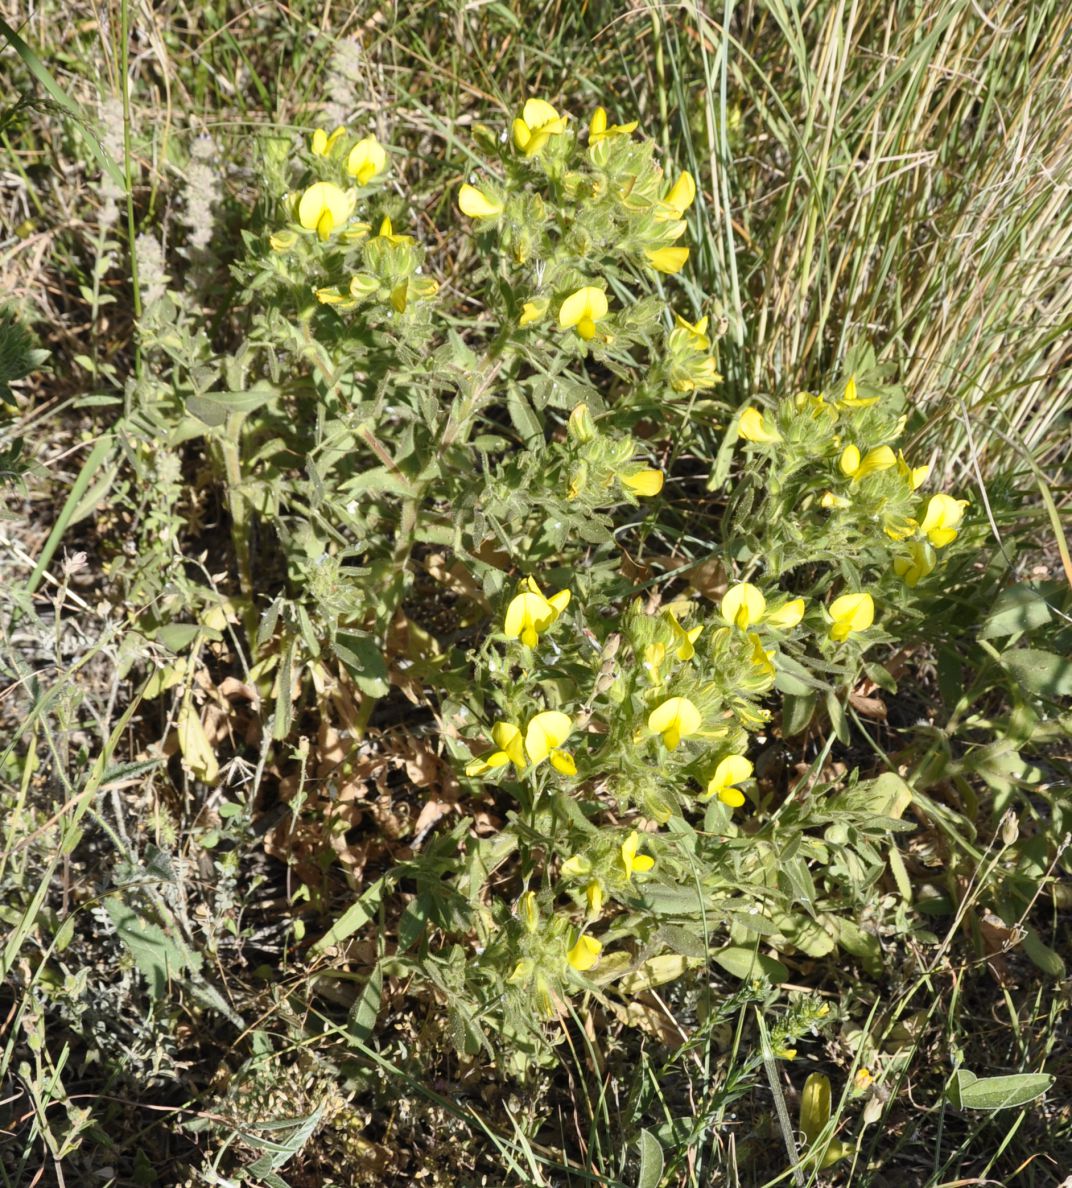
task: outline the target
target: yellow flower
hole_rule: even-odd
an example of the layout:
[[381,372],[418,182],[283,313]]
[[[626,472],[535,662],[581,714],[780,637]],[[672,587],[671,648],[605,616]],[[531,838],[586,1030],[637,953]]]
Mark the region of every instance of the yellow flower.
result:
[[523,893],[518,902],[518,915],[530,933],[534,933],[539,929],[540,917],[536,893],[530,890]]
[[316,232],[321,241],[327,240],[335,229],[346,221],[353,211],[357,195],[352,191],[344,191],[338,186],[329,182],[316,182],[302,194],[298,204],[297,212],[299,224],[307,230]]
[[585,891],[588,908],[587,914],[590,919],[597,919],[601,912],[604,896],[603,888],[599,880],[592,880],[587,886]]
[[650,264],[656,271],[670,275],[678,273],[684,266],[688,259],[690,248],[684,247],[663,246],[659,248],[645,250],[644,254]]
[[692,659],[695,654],[694,642],[703,631],[703,624],[687,630],[683,628],[672,611],[667,611],[666,615],[678,645],[675,654],[680,661],[686,662]]
[[682,739],[698,732],[702,723],[701,714],[692,701],[684,697],[672,697],[663,702],[652,711],[648,719],[648,727],[652,732],[661,736],[664,743],[669,750],[675,750]]
[[929,475],[931,468],[929,464],[919,467],[910,467],[902,452],[898,450],[897,462],[898,473],[906,480],[913,491],[917,490],[926,480]]
[[519,326],[524,327],[540,320],[545,316],[550,304],[550,300],[546,298],[537,298],[524,303],[521,315],[519,319]]
[[591,118],[589,126],[589,144],[595,144],[606,138],[622,135],[630,135],[638,126],[639,120],[634,120],[624,125],[614,125],[608,126],[607,113],[602,106],[596,108]]
[[384,239],[395,245],[406,245],[415,243],[414,237],[402,234],[394,233],[391,219],[385,215],[381,223],[377,237]]
[[936,565],[936,555],[934,549],[927,540],[914,540],[909,543],[909,556],[893,558],[893,571],[903,579],[907,586],[913,588],[933,571]]
[[558,318],[559,328],[566,329],[574,327],[582,339],[591,340],[596,334],[596,324],[608,314],[608,303],[605,291],[595,286],[584,286],[567,297],[560,308]]
[[671,218],[680,219],[693,202],[697,192],[695,182],[691,174],[687,171],[682,171],[673,185],[661,201],[668,210],[657,212],[656,217],[664,220]]
[[851,506],[851,501],[845,497],[837,495],[831,491],[826,491],[820,499],[820,506],[827,510],[834,509],[842,509]]
[[602,950],[602,944],[594,938],[582,934],[567,954],[567,962],[575,970],[583,973],[593,968],[598,961]]
[[762,641],[756,633],[749,633],[748,638],[752,646],[751,664],[758,678],[762,681],[772,680],[775,676],[775,668],[772,661],[774,650],[765,650]]
[[830,603],[829,612],[833,621],[829,637],[838,642],[844,641],[850,633],[866,631],[873,624],[875,607],[872,596],[866,592],[859,592],[842,595]]
[[859,448],[850,444],[842,452],[839,462],[839,466],[843,473],[854,481],[860,481],[869,474],[891,468],[896,464],[897,459],[891,447],[884,445],[871,450],[862,458]]
[[644,854],[638,854],[639,840],[639,834],[634,829],[620,846],[620,854],[625,873],[626,880],[630,881],[633,873],[644,873],[652,869],[655,863],[654,858]]
[[491,737],[499,749],[486,757],[472,760],[465,768],[466,776],[479,776],[491,770],[513,763],[519,774],[526,766],[522,736],[519,727],[511,723],[499,722],[492,727]]
[[678,342],[682,342],[699,351],[707,351],[710,346],[710,340],[707,334],[708,317],[704,317],[694,324],[689,323],[679,315],[675,315],[675,328],[670,334],[670,345],[672,349]]
[[509,603],[505,617],[504,634],[509,639],[519,638],[526,647],[536,647],[538,636],[549,629],[570,602],[570,590],[560,591],[550,598],[546,598],[532,578],[527,576],[519,584],[519,592]]
[[365,185],[387,167],[387,152],[373,134],[359,140],[350,151],[347,158],[347,172],[361,185]]
[[845,408],[862,408],[878,403],[879,397],[859,397],[857,389],[855,375],[851,375],[848,380],[843,394],[839,403]]
[[552,105],[541,99],[531,98],[526,101],[521,115],[513,121],[512,130],[513,140],[516,148],[529,158],[538,155],[547,143],[551,136],[565,132],[569,115],[560,115]]
[[854,1087],[859,1093],[864,1091],[874,1082],[874,1077],[870,1070],[865,1066],[861,1066],[857,1070],[854,1076]]
[[781,607],[765,615],[764,621],[770,626],[780,630],[788,630],[799,624],[805,612],[805,603],[803,598],[797,598],[788,601]]
[[461,186],[458,195],[458,206],[462,213],[472,218],[479,219],[488,219],[497,218],[503,211],[504,207],[502,202],[490,198],[480,190],[467,183]]
[[804,391],[797,393],[794,397],[794,405],[798,412],[808,412],[813,418],[824,415],[829,407],[822,393],[815,394]]
[[946,494],[935,494],[929,501],[920,529],[935,548],[943,548],[955,539],[964,514],[964,508],[968,506],[968,500],[957,500]]
[[700,799],[706,800],[716,796],[724,803],[733,808],[739,807],[745,803],[745,796],[734,786],[750,778],[753,772],[753,764],[744,755],[731,755],[721,759],[707,785],[706,791]]
[[314,155],[324,156],[328,155],[336,142],[346,131],[345,126],[338,126],[329,136],[323,129],[316,129],[311,139],[311,150]]
[[781,435],[774,429],[768,426],[763,415],[757,408],[747,407],[741,412],[738,422],[738,433],[741,438],[756,443],[775,443],[781,441]]
[[791,1061],[795,1059],[797,1055],[797,1048],[785,1047],[776,1050],[774,1054],[777,1058]]
[[743,630],[762,619],[766,608],[766,600],[761,591],[751,583],[745,582],[730,587],[721,600],[720,609],[723,618],[728,622]]
[[649,497],[657,495],[662,490],[664,482],[664,475],[662,471],[655,469],[641,469],[631,474],[618,476],[621,482],[636,497]]
[[530,720],[525,732],[524,749],[534,767],[547,758],[556,770],[565,775],[576,775],[576,764],[571,754],[557,749],[572,731],[572,721],[568,715],[560,711],[542,711]]

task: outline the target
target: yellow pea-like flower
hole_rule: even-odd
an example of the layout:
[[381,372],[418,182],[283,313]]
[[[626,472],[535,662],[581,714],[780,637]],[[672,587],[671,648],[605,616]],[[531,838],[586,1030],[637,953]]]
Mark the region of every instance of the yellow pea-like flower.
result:
[[957,500],[946,494],[936,494],[929,500],[924,518],[920,525],[920,530],[935,548],[945,547],[956,538],[964,514],[964,510],[968,505],[968,500]]
[[752,646],[751,665],[758,679],[763,682],[774,679],[776,672],[772,658],[774,654],[774,649],[768,650],[764,648],[762,641],[756,633],[748,633],[748,639]]
[[722,616],[726,621],[743,630],[762,619],[766,609],[766,599],[760,590],[751,583],[745,582],[731,586],[721,600],[720,609]]
[[695,181],[690,172],[686,171],[681,172],[676,180],[662,200],[663,204],[670,209],[664,217],[682,218],[685,212],[692,204],[695,199],[697,191]]
[[582,973],[592,969],[598,961],[602,951],[602,944],[594,938],[583,934],[577,940],[567,954],[567,962],[575,970]]
[[358,141],[349,152],[347,159],[347,172],[361,185],[365,185],[384,170],[387,164],[387,152],[374,135],[370,135]]
[[596,919],[600,916],[604,898],[604,893],[602,885],[598,880],[592,880],[587,886],[585,891],[588,910],[587,914],[590,919]]
[[843,509],[852,505],[850,500],[831,491],[826,491],[820,499],[820,506],[825,509],[829,510],[834,509]]
[[747,407],[741,412],[738,422],[738,433],[741,438],[754,443],[766,444],[779,442],[783,439],[778,431],[768,425],[762,412],[754,407]]
[[316,232],[321,241],[327,240],[336,228],[344,224],[353,212],[356,196],[353,191],[345,191],[331,182],[316,182],[304,191],[298,203],[297,214],[300,225],[307,230]]
[[911,467],[900,450],[897,456],[897,465],[898,471],[907,482],[913,491],[917,490],[926,480],[929,475],[931,468],[929,464],[918,467]]
[[873,625],[875,609],[872,596],[866,592],[857,592],[843,595],[835,599],[828,608],[833,621],[830,631],[830,637],[837,642],[843,642],[850,634],[865,631]]
[[509,639],[519,639],[526,647],[535,647],[539,636],[551,627],[570,601],[570,590],[559,591],[550,598],[545,597],[534,580],[529,576],[519,583],[519,592],[509,603],[505,617],[504,634]]
[[546,314],[550,304],[550,300],[546,298],[537,298],[524,303],[518,323],[520,327],[525,327],[542,319]]
[[538,713],[529,722],[525,733],[524,748],[529,760],[534,766],[549,758],[553,766],[564,774],[575,775],[576,767],[571,755],[556,750],[572,731],[573,725],[571,718],[563,712],[551,710]]
[[644,468],[627,475],[619,475],[621,483],[634,495],[638,497],[652,497],[659,494],[664,484],[664,475],[661,470]]
[[709,319],[705,315],[694,324],[690,323],[679,315],[675,315],[675,329],[670,332],[670,345],[672,349],[677,343],[683,343],[699,351],[707,351],[710,347],[710,339],[707,333]]
[[338,126],[329,134],[322,129],[316,129],[312,135],[310,148],[313,155],[324,156],[329,154],[337,141],[345,134],[346,130],[344,126]]
[[648,855],[638,853],[639,843],[639,833],[634,829],[620,846],[620,855],[626,878],[630,882],[633,873],[644,873],[651,870],[655,864],[655,859]]
[[559,311],[558,320],[561,329],[575,328],[582,339],[589,340],[596,336],[597,330],[597,323],[607,315],[609,306],[605,291],[595,286],[583,286],[565,299]]
[[695,654],[694,644],[703,631],[703,624],[689,629],[683,628],[677,618],[672,611],[667,611],[666,615],[677,643],[675,654],[680,661],[686,662],[692,659]]
[[848,380],[843,394],[839,403],[845,408],[864,408],[879,402],[880,397],[862,397],[858,394],[858,390],[855,375],[851,375]]
[[596,108],[591,118],[589,126],[589,144],[594,145],[604,139],[624,135],[629,136],[638,126],[639,121],[635,120],[623,125],[609,125],[606,110],[601,106]]
[[655,708],[648,717],[648,727],[653,733],[661,736],[664,744],[670,750],[676,749],[682,739],[699,732],[702,722],[702,716],[692,701],[684,697],[671,697]]
[[645,255],[649,263],[656,271],[669,275],[677,274],[685,265],[688,259],[690,249],[686,247],[665,246],[660,248],[644,250]]
[[458,206],[462,213],[472,218],[484,220],[497,218],[504,210],[503,203],[490,197],[480,190],[470,184],[466,183],[460,187],[458,195]]
[[492,727],[491,736],[498,750],[483,758],[478,758],[470,761],[465,770],[467,776],[477,776],[512,763],[519,773],[526,767],[523,739],[520,728],[515,723],[499,722]]
[[913,588],[934,570],[937,558],[933,546],[926,540],[913,540],[908,545],[909,553],[908,557],[896,557],[893,561],[894,572],[903,579],[906,585]]
[[410,245],[415,242],[412,236],[394,232],[392,222],[389,217],[385,216],[381,222],[377,238],[385,239],[395,245]]
[[565,132],[569,115],[560,115],[552,105],[544,100],[530,97],[525,103],[521,116],[514,119],[512,127],[512,136],[515,147],[528,158],[534,157],[540,153],[551,137]]
[[871,450],[863,457],[857,446],[849,444],[843,451],[839,461],[839,466],[843,473],[854,481],[859,481],[870,474],[888,469],[896,465],[897,459],[891,447],[884,445]]
[[780,630],[788,630],[798,625],[803,617],[805,610],[805,603],[803,598],[796,598],[785,603],[782,607],[766,614],[764,621],[770,626]]
[[745,796],[734,786],[749,779],[753,772],[753,764],[744,755],[731,755],[721,759],[707,785],[706,791],[701,799],[706,800],[716,796],[724,803],[733,808],[739,807],[745,803]]

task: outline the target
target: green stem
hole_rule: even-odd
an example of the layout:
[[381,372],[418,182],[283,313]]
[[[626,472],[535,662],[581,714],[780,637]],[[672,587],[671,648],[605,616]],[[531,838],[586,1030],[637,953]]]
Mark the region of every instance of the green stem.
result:
[[245,413],[230,413],[227,419],[224,437],[219,441],[224,465],[228,507],[231,520],[232,539],[239,573],[240,588],[248,607],[252,610],[253,600],[253,586],[249,538],[249,524],[246,501],[241,489],[242,481],[240,453],[241,434]]
[[[133,307],[136,323],[140,323],[142,311],[135,243],[136,235],[133,195],[132,148],[128,55],[130,34],[129,21],[129,0],[121,0],[120,45],[117,59],[121,65],[121,93],[123,108],[124,138],[124,185],[126,196],[127,230],[131,277]],[[139,379],[142,373],[142,360],[138,335],[135,333],[133,341],[135,372]]]

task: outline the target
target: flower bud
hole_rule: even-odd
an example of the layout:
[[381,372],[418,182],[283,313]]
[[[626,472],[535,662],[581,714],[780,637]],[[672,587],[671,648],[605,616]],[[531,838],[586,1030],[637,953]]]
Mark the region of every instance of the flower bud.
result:
[[583,444],[592,441],[597,435],[597,430],[587,404],[582,402],[573,409],[568,420],[568,433],[571,439]]

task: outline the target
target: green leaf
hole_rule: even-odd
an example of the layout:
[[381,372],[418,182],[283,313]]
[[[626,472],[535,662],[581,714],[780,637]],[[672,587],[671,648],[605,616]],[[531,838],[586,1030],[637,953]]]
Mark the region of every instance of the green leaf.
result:
[[958,1109],[996,1110],[1021,1106],[1037,1098],[1049,1090],[1054,1082],[1054,1077],[1048,1074],[1036,1073],[1022,1073],[983,1078],[979,1078],[968,1070],[961,1068],[956,1071],[947,1091],[947,1096],[951,1104]]
[[1030,928],[1025,931],[1022,942],[1023,949],[1029,958],[1039,969],[1050,977],[1059,978],[1064,978],[1066,974],[1066,964],[1060,955],[1041,940],[1035,930]]
[[804,695],[798,695],[787,692],[783,699],[782,716],[782,732],[785,737],[792,737],[801,733],[806,729],[812,718],[817,701],[817,694],[813,691],[809,691]]
[[979,639],[992,639],[1027,631],[1051,622],[1052,616],[1046,601],[1037,591],[1026,585],[1014,585],[1000,594],[979,630]]
[[380,1009],[382,997],[383,975],[381,966],[377,964],[370,975],[360,995],[351,1009],[349,1016],[349,1033],[361,1043],[367,1043],[372,1035]]
[[663,1176],[665,1164],[663,1150],[657,1138],[649,1130],[641,1128],[638,1138],[640,1160],[640,1168],[636,1188],[658,1188]]
[[774,984],[780,984],[788,980],[788,970],[780,961],[746,947],[730,946],[711,954],[712,959],[730,974],[743,980],[764,976]]
[[1001,658],[1002,664],[1025,689],[1034,694],[1052,698],[1072,696],[1072,660],[1048,651],[1024,648],[1005,652]]
[[848,720],[843,706],[834,690],[828,690],[825,700],[826,709],[832,726],[839,741],[846,745],[851,744],[851,737]]
[[336,635],[334,645],[336,653],[354,679],[359,689],[371,697],[384,697],[389,689],[389,672],[381,650],[372,637],[364,633],[339,631]]
[[852,920],[842,917],[836,917],[837,939],[839,946],[853,956],[858,958],[866,971],[873,976],[880,975],[883,966],[881,946],[876,936],[863,930]]
[[664,924],[658,928],[657,933],[664,943],[676,953],[689,957],[701,959],[706,959],[708,952],[708,946],[703,936],[689,929],[674,925]]
[[147,979],[151,995],[158,999],[163,997],[171,980],[181,976],[187,969],[194,970],[200,968],[201,958],[179,939],[171,936],[161,925],[145,917],[129,904],[114,895],[105,900],[105,908],[121,940],[131,953],[137,966]]
[[264,381],[259,381],[253,388],[243,391],[222,391],[189,395],[186,401],[187,410],[207,425],[214,428],[223,425],[231,414],[248,414],[266,405],[278,396],[278,389]]
[[344,912],[331,927],[312,947],[312,953],[317,954],[347,938],[372,920],[384,896],[386,889],[386,880],[382,876],[363,893],[361,897]]

